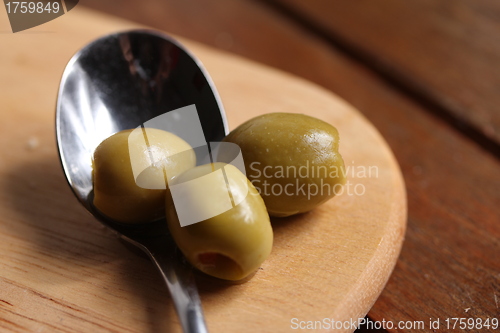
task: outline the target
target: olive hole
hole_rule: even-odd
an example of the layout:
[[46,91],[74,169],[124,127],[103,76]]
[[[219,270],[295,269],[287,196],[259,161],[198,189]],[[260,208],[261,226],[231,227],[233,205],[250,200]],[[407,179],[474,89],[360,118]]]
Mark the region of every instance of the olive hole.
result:
[[198,262],[199,264],[198,269],[205,273],[219,278],[231,280],[237,280],[242,278],[243,271],[239,265],[232,259],[222,254],[214,252],[207,252],[198,254]]

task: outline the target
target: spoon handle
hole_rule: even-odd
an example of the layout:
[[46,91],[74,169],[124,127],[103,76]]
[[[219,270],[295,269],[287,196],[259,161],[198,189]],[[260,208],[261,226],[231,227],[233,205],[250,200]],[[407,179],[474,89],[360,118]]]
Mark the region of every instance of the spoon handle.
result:
[[151,259],[157,267],[161,274],[169,290],[174,303],[177,314],[181,323],[184,333],[208,333],[199,296],[194,279],[192,268],[188,264],[184,262],[179,251],[173,243],[169,236],[165,236],[152,239],[145,239],[140,242],[136,241],[124,236],[121,237],[143,250]]

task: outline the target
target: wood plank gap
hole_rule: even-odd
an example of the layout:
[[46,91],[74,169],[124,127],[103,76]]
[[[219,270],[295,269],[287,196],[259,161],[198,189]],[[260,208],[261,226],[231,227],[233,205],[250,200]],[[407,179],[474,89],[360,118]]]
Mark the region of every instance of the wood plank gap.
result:
[[313,22],[294,9],[282,3],[278,0],[256,0],[277,13],[293,21],[303,29],[321,39],[334,48],[375,73],[382,80],[396,90],[410,98],[420,105],[431,115],[439,118],[444,121],[452,128],[468,138],[476,144],[482,149],[493,155],[495,158],[500,159],[500,144],[462,117],[457,117],[456,113],[450,111],[446,105],[433,96],[432,92],[426,89],[419,83],[400,72],[392,69],[383,62],[377,55],[370,53],[345,39],[339,34],[326,30],[320,25]]

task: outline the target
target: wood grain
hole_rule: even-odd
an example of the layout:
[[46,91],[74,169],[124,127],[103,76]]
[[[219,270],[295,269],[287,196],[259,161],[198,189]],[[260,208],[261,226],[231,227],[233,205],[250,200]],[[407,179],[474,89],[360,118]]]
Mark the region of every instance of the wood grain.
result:
[[[68,14],[30,32],[2,35],[3,51],[0,55],[0,81],[2,120],[0,128],[0,251],[3,255],[0,261],[0,328],[14,332],[50,331],[55,332],[139,332],[179,331],[179,326],[163,284],[149,261],[130,252],[120,244],[112,233],[103,228],[86,213],[71,194],[60,168],[54,140],[54,107],[58,84],[64,67],[71,55],[88,42],[108,32],[133,28],[137,25],[76,7]],[[273,221],[275,236],[273,253],[251,281],[237,286],[200,278],[199,285],[209,328],[212,332],[285,332],[290,330],[291,319],[318,320],[329,318],[340,320],[363,317],[381,292],[396,261],[403,238],[406,220],[405,190],[399,168],[389,148],[374,127],[353,108],[328,91],[291,75],[213,50],[193,42],[184,41],[205,64],[220,92],[232,128],[251,117],[267,112],[301,112],[316,116],[337,126],[342,138],[341,152],[350,167],[376,167],[376,175],[347,174],[351,184],[365,189],[363,194],[341,195],[308,214]],[[0,17],[0,29],[9,29],[6,17]]]
[[500,6],[496,1],[484,0],[445,1],[427,0],[400,1],[394,0],[370,1],[341,1],[319,0],[308,1],[294,0],[270,0],[271,3],[280,3],[323,31],[332,39],[367,62],[390,80],[394,81],[429,104],[434,105],[433,111],[448,119],[454,119],[459,129],[463,129],[486,145],[489,139],[496,143],[495,153],[499,153],[500,139],[500,115],[497,111],[497,106],[500,101],[500,68],[494,64],[500,63],[500,44],[497,39],[500,32]]
[[[147,7],[156,8],[151,13],[131,1],[122,1],[118,14],[128,18],[149,23],[158,28],[169,30],[202,42],[240,54],[309,79],[335,92],[362,111],[379,129],[391,146],[402,168],[408,190],[409,211],[408,230],[402,253],[391,279],[369,314],[374,319],[399,321],[454,317],[493,317],[499,314],[496,300],[500,299],[500,264],[496,259],[500,253],[498,211],[500,176],[498,172],[500,165],[496,159],[455,130],[454,126],[436,117],[420,103],[404,95],[375,73],[304,30],[294,22],[262,4],[251,1],[203,1],[191,0],[162,2],[147,0]],[[98,1],[87,0],[86,4],[104,10],[109,10]],[[223,32],[223,40],[232,42],[220,44],[217,36]],[[175,21],[165,19],[165,15],[175,17]],[[424,332],[432,332],[427,326]]]

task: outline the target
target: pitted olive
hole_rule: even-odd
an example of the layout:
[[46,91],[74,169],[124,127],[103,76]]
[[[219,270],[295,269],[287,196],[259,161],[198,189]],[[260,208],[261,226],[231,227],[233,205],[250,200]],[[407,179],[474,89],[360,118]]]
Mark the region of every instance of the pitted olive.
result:
[[302,114],[280,113],[271,113],[254,118],[244,123],[231,132],[223,141],[235,143],[241,148],[245,164],[247,176],[259,192],[264,200],[270,215],[277,216],[286,216],[309,211],[334,196],[345,182],[344,162],[338,151],[339,147],[339,134],[335,127],[319,119]]
[[268,214],[264,202],[256,190],[241,171],[232,165],[221,163],[215,163],[196,167],[185,172],[174,179],[167,191],[166,215],[169,228],[175,241],[190,263],[204,273],[223,279],[232,280],[241,280],[257,270],[270,253],[273,241],[273,234]]
[[165,189],[169,180],[186,170],[196,166],[196,155],[189,144],[174,134],[161,130],[149,128],[138,128],[138,129],[121,131],[104,140],[95,150],[93,160],[94,206],[105,215],[117,221],[125,223],[137,223],[151,221],[164,216],[165,206]]

